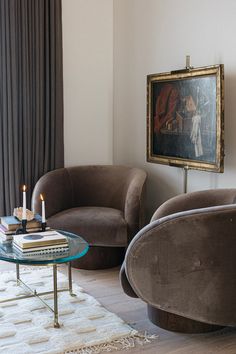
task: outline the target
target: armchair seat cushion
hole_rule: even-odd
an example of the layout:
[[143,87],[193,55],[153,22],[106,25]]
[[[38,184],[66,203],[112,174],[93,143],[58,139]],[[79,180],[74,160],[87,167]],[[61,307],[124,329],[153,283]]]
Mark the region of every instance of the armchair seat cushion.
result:
[[75,207],[60,212],[50,217],[47,221],[49,226],[53,228],[64,230],[80,235],[92,246],[106,246],[125,247],[127,244],[127,225],[122,211],[116,209],[104,207]]

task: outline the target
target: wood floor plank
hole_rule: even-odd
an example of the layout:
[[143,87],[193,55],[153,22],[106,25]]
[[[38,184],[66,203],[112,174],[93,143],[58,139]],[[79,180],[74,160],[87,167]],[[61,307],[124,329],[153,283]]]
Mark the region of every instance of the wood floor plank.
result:
[[[131,298],[124,294],[119,282],[119,268],[105,270],[91,271],[73,269],[73,280],[87,292],[93,296],[105,307],[119,316],[133,327],[142,333],[146,332],[158,335],[158,338],[150,343],[127,350],[119,351],[119,354],[201,354],[236,354],[236,328],[225,328],[216,332],[205,334],[190,335],[172,332],[161,329],[154,325],[148,320],[146,308],[146,304],[139,299]],[[0,261],[0,272],[15,269],[15,265]],[[66,267],[62,265],[60,269],[63,273],[67,273]]]

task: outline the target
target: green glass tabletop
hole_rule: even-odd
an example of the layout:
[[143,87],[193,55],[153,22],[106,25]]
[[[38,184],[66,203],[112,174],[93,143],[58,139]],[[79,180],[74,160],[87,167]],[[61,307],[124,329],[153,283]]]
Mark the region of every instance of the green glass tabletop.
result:
[[11,262],[18,264],[32,265],[37,264],[56,264],[69,262],[73,260],[77,259],[85,255],[89,248],[88,243],[81,237],[66,231],[57,230],[62,234],[67,237],[68,243],[68,250],[63,251],[55,253],[45,253],[34,255],[36,254],[25,255],[15,249],[12,244],[12,241],[0,242],[0,260]]

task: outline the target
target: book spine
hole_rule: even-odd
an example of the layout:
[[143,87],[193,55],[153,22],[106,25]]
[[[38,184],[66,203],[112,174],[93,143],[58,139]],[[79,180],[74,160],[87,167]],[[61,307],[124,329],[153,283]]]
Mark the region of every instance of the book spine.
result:
[[13,246],[16,251],[23,256],[32,255],[39,255],[48,254],[61,253],[63,256],[63,253],[65,253],[69,250],[68,246],[67,248],[58,248],[48,249],[33,251],[22,252],[20,249],[14,246]]
[[[6,235],[14,236],[15,234],[16,229],[15,231],[11,231],[7,230],[3,227],[1,227],[3,225],[0,225],[0,231],[2,233]],[[36,227],[38,228],[27,228],[27,232],[33,233],[36,232],[40,232],[42,231],[41,227]],[[50,229],[50,227],[46,227],[46,231],[49,231]]]
[[0,233],[0,241],[10,241],[14,238],[11,236]]
[[29,252],[35,252],[35,251],[37,252],[43,250],[48,250],[59,249],[59,248],[63,250],[64,249],[68,249],[68,244],[62,245],[59,244],[50,246],[42,246],[36,247],[25,249],[23,249],[19,246],[13,241],[13,247],[14,247],[20,251],[24,253]]

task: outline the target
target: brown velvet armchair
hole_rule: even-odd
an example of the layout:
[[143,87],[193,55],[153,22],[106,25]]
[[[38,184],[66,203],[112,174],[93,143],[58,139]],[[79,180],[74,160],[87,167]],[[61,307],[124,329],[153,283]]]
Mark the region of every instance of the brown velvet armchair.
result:
[[125,249],[133,237],[143,225],[143,202],[142,204],[144,186],[146,178],[146,173],[140,169],[123,166],[79,166],[75,167],[65,168],[55,170],[44,175],[37,183],[34,189],[32,199],[32,211],[41,213],[40,193],[44,194],[46,201],[46,215],[48,225],[54,228],[68,231],[80,235],[88,242],[91,247],[87,255],[78,260],[73,262],[73,266],[88,269],[106,268],[114,266],[121,263],[123,259]]
[[124,290],[129,296],[138,297],[147,303],[149,319],[154,323],[169,330],[192,333],[209,331],[218,329],[222,326],[236,326],[236,279],[235,275],[236,269],[236,189],[220,189],[196,192],[178,196],[167,201],[155,212],[149,225],[145,227],[134,237],[127,250],[126,256],[120,273],[121,281]]

